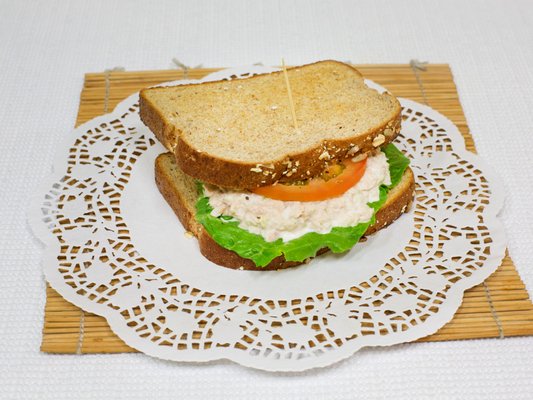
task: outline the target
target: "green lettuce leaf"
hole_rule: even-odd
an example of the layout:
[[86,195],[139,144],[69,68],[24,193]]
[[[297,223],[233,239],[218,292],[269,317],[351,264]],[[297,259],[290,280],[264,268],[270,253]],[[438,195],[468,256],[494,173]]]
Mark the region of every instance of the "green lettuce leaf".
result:
[[374,209],[374,214],[370,221],[351,227],[334,227],[328,234],[321,234],[312,232],[295,239],[285,242],[281,239],[269,243],[260,235],[249,232],[239,227],[239,222],[228,216],[215,217],[211,215],[212,209],[209,203],[209,199],[204,194],[202,183],[197,184],[200,196],[196,206],[196,218],[216,242],[223,247],[235,252],[244,258],[250,259],[259,267],[264,267],[277,257],[283,255],[287,261],[303,261],[308,258],[315,256],[320,249],[327,247],[334,253],[342,253],[352,248],[364,234],[370,225],[375,222],[375,214],[386,201],[388,191],[399,183],[405,170],[409,164],[409,160],[393,144],[388,144],[381,149],[388,159],[391,181],[389,186],[384,185],[380,186],[379,200],[368,205]]

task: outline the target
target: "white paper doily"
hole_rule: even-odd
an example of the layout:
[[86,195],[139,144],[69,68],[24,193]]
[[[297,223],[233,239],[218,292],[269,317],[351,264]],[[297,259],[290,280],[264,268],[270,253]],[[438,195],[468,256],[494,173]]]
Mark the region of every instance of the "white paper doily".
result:
[[[497,214],[503,205],[502,187],[485,163],[465,149],[463,137],[451,121],[430,108],[406,99],[400,99],[404,117],[401,134],[395,143],[410,159],[417,183],[415,207],[388,228],[379,232],[344,255],[327,254],[306,265],[288,270],[263,272],[230,270],[211,263],[200,254],[196,240],[185,237],[183,228],[156,188],[153,169],[155,156],[165,150],[138,118],[138,94],[134,94],[119,104],[113,112],[94,119],[78,127],[65,141],[54,162],[54,172],[36,195],[30,211],[30,223],[35,233],[46,245],[43,263],[46,278],[53,288],[69,301],[85,310],[105,317],[114,332],[130,346],[149,355],[176,361],[201,361],[228,359],[253,368],[276,371],[298,371],[331,364],[349,356],[364,346],[382,346],[411,341],[433,333],[450,320],[461,303],[464,291],[486,279],[500,264],[505,252],[506,238]],[[274,70],[256,66],[217,72],[201,80],[233,79]],[[379,90],[384,88],[368,83]]]

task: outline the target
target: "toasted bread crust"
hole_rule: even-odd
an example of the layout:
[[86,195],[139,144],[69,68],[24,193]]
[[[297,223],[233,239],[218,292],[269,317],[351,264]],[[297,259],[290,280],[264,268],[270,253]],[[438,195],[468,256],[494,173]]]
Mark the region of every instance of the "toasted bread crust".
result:
[[[383,121],[364,132],[357,132],[356,136],[340,139],[325,140],[308,148],[304,151],[296,153],[284,154],[282,158],[255,163],[240,162],[219,157],[198,150],[185,139],[182,131],[175,127],[150,100],[146,93],[150,91],[165,90],[162,88],[143,89],[140,94],[140,117],[166,148],[174,152],[179,167],[187,174],[202,181],[223,187],[233,188],[239,190],[252,189],[262,186],[271,185],[278,181],[283,182],[292,182],[306,179],[310,176],[315,176],[320,174],[328,164],[371,151],[393,141],[400,131],[401,125],[401,107],[398,101],[388,93],[384,94],[392,99],[395,105],[394,111],[391,117]],[[251,80],[259,78],[261,74],[244,79]],[[198,85],[206,85],[215,84],[220,82],[206,82]],[[355,68],[349,66],[358,76],[362,76]],[[328,60],[330,62],[347,65],[339,62]],[[271,74],[279,74],[283,72],[279,71]]]
[[[178,186],[169,165],[175,165],[175,160],[169,152],[161,155],[156,159],[155,168],[156,183],[162,195],[174,211],[186,229],[197,237],[201,253],[212,262],[227,268],[262,271],[288,268],[303,264],[303,262],[286,261],[283,256],[279,256],[265,267],[257,267],[253,261],[241,257],[236,253],[217,244],[206,231],[195,219],[195,204],[190,204]],[[370,235],[390,224],[400,216],[403,212],[407,211],[413,199],[415,184],[413,172],[408,168],[404,174],[401,182],[390,192],[386,202],[376,215],[376,223],[369,227],[365,235]],[[327,248],[319,250],[316,256],[328,252]],[[183,173],[176,168],[177,173]]]
[[194,216],[195,214],[194,208],[191,208],[192,204],[188,204],[181,190],[175,183],[172,178],[171,172],[165,164],[165,159],[169,153],[165,153],[158,156],[155,163],[155,179],[157,187],[180,221],[186,230],[199,237],[200,233],[200,224],[197,223]]
[[141,90],[139,97],[139,115],[142,122],[153,132],[156,137],[168,150],[172,150],[173,147],[172,142],[174,134],[174,127],[166,120],[164,116],[157,107],[144,96],[143,90]]

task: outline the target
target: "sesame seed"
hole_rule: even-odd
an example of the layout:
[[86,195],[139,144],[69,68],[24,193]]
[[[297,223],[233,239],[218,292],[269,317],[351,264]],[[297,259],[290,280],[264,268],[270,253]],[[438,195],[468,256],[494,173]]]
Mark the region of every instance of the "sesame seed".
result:
[[330,158],[330,156],[329,152],[326,150],[325,149],[319,157],[319,160],[328,159]]
[[359,147],[355,145],[350,145],[353,146],[347,153],[348,157],[349,156],[353,155],[359,151]]
[[379,134],[373,139],[372,144],[374,147],[378,147],[379,146],[385,142],[385,137],[383,134]]
[[368,154],[364,153],[365,154],[360,154],[353,158],[352,157],[352,162],[358,162],[363,160],[367,158]]
[[287,165],[289,169],[290,168],[292,167],[292,161],[288,160],[285,161],[281,164]]

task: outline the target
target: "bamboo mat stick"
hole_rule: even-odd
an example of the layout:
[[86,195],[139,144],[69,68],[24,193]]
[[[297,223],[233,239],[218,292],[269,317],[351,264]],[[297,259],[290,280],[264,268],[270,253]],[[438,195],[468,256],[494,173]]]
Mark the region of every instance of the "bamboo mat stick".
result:
[[[495,319],[496,314],[504,336],[533,335],[533,306],[511,259],[507,255],[501,266],[486,282],[492,303],[489,304],[485,287],[481,284],[466,292],[463,303],[452,320],[433,335],[419,340],[419,342],[482,338],[495,338],[501,335]],[[56,353],[114,353],[135,352],[112,332],[104,318],[82,311],[65,300],[48,286],[41,351]],[[376,81],[398,96],[408,98],[420,102],[424,101],[421,84],[428,104],[451,119],[459,128],[465,139],[466,147],[471,151],[475,151],[475,145],[467,125],[449,66],[444,64],[428,64],[425,71],[418,71],[419,83],[411,66],[400,64],[382,65],[355,65],[365,77]],[[129,72],[115,71],[108,73],[109,83],[108,109],[112,109],[121,100],[144,87],[183,78],[183,71],[178,70]],[[105,102],[106,73],[87,73],[85,78],[76,125],[80,124],[102,114]],[[187,70],[189,79],[198,79],[218,69],[199,68]],[[83,334],[80,341],[80,318],[83,313]]]

